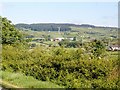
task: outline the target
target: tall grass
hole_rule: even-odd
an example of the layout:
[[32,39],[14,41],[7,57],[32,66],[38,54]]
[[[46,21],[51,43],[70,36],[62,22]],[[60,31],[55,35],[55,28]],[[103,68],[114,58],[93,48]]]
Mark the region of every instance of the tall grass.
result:
[[25,76],[24,74],[18,73],[13,73],[6,71],[0,71],[0,77],[2,77],[3,85],[5,81],[6,82],[8,83],[5,85],[10,85],[8,86],[13,85],[10,87],[14,86],[22,88],[64,88],[61,86],[59,86],[50,82],[46,81],[40,81],[35,79],[31,76]]

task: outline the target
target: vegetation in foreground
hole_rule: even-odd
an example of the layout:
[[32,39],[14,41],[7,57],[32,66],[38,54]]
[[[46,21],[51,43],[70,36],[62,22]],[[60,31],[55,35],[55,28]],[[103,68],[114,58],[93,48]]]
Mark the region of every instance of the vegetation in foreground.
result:
[[[53,83],[57,84],[61,86],[65,86],[67,88],[119,88],[120,83],[118,79],[119,78],[118,71],[118,65],[119,61],[118,58],[118,54],[117,54],[113,57],[105,50],[104,43],[98,40],[88,43],[81,48],[74,49],[70,49],[62,47],[47,47],[49,48],[43,47],[37,47],[30,50],[27,46],[23,44],[26,40],[20,38],[14,35],[19,35],[19,33],[15,34],[14,33],[17,30],[9,28],[9,24],[12,25],[9,23],[6,24],[6,18],[5,21],[3,19],[3,24],[8,25],[3,27],[4,29],[2,30],[8,30],[10,34],[3,32],[2,35],[2,40],[3,38],[2,43],[3,44],[2,49],[2,71],[9,72],[19,73],[20,72],[28,76],[33,76],[35,79],[45,81],[49,81]],[[8,28],[4,28],[4,27],[8,27]],[[12,33],[14,34],[13,36]]]
[[[3,53],[2,70],[4,71],[17,72],[21,72],[28,76],[32,76],[37,79],[39,80],[46,81],[50,81],[59,85],[65,86],[67,88],[118,88],[118,82],[119,84],[118,77],[118,73],[117,68],[118,68],[117,64],[118,64],[117,56],[113,58],[109,58],[109,56],[106,56],[106,58],[99,59],[95,58],[88,59],[91,57],[86,54],[82,54],[85,53],[80,49],[73,51],[75,50],[68,50],[63,48],[47,49],[37,48],[31,51],[25,50],[19,50],[15,47],[10,46],[6,46],[4,47],[3,48]],[[5,50],[7,49],[8,51]]]
[[31,76],[25,76],[24,74],[20,73],[14,73],[6,71],[0,71],[0,77],[2,77],[3,86],[6,86],[10,88],[18,88],[16,87],[21,88],[64,88],[62,87],[61,87],[57,85],[50,82],[42,81],[36,79]]

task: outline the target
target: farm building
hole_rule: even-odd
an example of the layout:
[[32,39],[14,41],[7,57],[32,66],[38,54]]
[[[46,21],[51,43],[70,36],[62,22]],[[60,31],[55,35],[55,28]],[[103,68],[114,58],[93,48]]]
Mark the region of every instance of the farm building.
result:
[[72,41],[75,39],[71,37],[67,38],[59,38],[51,39],[51,41],[61,41],[65,39]]
[[63,38],[57,38],[53,39],[53,41],[61,41],[65,39]]
[[116,51],[120,50],[120,46],[118,45],[113,45],[109,46],[108,50],[112,51]]
[[73,41],[75,39],[71,37],[66,39]]

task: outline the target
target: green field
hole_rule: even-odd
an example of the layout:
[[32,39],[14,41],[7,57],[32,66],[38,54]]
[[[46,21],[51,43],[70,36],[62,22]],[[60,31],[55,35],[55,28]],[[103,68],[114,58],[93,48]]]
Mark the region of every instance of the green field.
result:
[[0,77],[2,77],[2,80],[0,80],[1,81],[3,82],[1,83],[4,87],[13,88],[63,88],[65,87],[59,86],[57,85],[47,81],[40,81],[36,79],[35,79],[31,76],[25,76],[24,74],[20,73],[12,73],[8,71],[0,71]]
[[[62,31],[59,33],[55,31],[49,31],[51,32],[47,31],[40,31],[26,30],[28,31],[23,30],[20,32],[24,32],[22,33],[29,35],[33,35],[35,39],[36,38],[42,38],[43,36],[47,36],[49,35],[51,39],[57,38],[61,38],[61,37],[65,38],[72,37],[76,37],[77,39],[77,41],[81,41],[82,39],[82,42],[89,42],[94,39],[103,40],[107,40],[111,42],[111,44],[114,43],[116,44],[118,41],[118,30],[116,29],[100,28],[91,28],[91,29],[84,27],[85,28],[79,27],[70,27],[71,29],[71,31],[62,32]],[[56,42],[49,41],[45,41],[45,43],[56,44]]]

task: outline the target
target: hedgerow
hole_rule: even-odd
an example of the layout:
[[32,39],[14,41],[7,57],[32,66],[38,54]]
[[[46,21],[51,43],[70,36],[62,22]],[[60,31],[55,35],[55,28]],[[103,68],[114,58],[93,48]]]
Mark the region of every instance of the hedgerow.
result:
[[[99,58],[94,57],[93,53],[89,54],[86,54],[86,50],[79,48],[77,50],[73,49],[71,50],[64,48],[48,48],[38,47],[32,50],[24,49],[25,50],[9,45],[5,45],[3,46],[2,61],[2,70],[7,70],[13,72],[21,72],[25,74],[25,75],[32,76],[37,79],[39,80],[46,81],[51,81],[57,84],[62,85],[68,88],[118,88],[118,78],[112,79],[108,79],[108,77],[117,65],[117,58],[109,58],[109,56],[99,59]],[[117,77],[119,76],[114,76]]]

